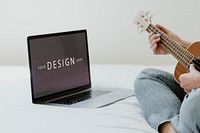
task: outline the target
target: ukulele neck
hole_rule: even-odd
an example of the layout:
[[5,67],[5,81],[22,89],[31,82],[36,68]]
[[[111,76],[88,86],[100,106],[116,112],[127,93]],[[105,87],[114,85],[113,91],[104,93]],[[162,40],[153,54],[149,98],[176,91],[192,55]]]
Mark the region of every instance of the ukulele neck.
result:
[[179,62],[180,63],[186,68],[189,68],[189,66],[192,62],[192,61],[194,58],[194,56],[184,48],[181,46],[175,41],[171,38],[158,28],[152,24],[151,24],[147,27],[146,31],[149,33],[154,32],[152,33],[159,34],[160,34],[161,42],[160,44],[172,54],[170,55],[173,55]]

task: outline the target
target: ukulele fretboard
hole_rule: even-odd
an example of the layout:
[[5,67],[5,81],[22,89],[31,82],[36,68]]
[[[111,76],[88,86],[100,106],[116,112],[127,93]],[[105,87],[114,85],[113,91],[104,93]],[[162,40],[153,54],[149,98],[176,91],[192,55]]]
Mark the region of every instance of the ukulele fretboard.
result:
[[152,24],[150,24],[147,29],[146,29],[148,33],[151,33],[152,32],[156,34],[160,34],[161,40],[161,45],[165,48],[180,62],[184,67],[189,68],[189,66],[194,58],[194,56],[184,48],[181,46],[171,38],[158,28]]

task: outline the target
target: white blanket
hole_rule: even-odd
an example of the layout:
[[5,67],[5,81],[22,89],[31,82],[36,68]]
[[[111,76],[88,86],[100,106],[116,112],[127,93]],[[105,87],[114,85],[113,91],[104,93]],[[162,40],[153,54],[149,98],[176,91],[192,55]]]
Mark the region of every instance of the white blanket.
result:
[[[136,99],[134,96],[105,107],[96,109],[72,108],[32,104],[31,98],[31,94],[29,70],[27,66],[0,66],[0,92],[0,126],[1,124],[0,132],[3,133],[80,133],[78,132],[87,133],[103,133],[155,133],[156,131],[150,127],[143,117],[142,112]],[[147,68],[144,66],[122,65],[91,65],[92,82],[93,86],[108,87],[115,88],[130,89],[134,89],[133,86],[134,80],[137,75],[142,69]],[[172,72],[174,66],[162,66],[158,68],[168,71]]]

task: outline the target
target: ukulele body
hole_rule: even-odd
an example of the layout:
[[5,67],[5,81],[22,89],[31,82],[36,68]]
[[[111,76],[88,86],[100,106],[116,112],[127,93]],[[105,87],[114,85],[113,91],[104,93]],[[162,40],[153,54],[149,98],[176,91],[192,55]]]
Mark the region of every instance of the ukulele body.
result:
[[[187,49],[187,51],[188,51],[193,55],[194,55],[196,60],[200,62],[200,42],[194,42],[196,43],[192,43]],[[177,64],[175,68],[174,73],[175,80],[179,83],[180,83],[179,78],[179,77],[181,74],[189,72],[189,69],[184,67],[182,64],[178,63]]]

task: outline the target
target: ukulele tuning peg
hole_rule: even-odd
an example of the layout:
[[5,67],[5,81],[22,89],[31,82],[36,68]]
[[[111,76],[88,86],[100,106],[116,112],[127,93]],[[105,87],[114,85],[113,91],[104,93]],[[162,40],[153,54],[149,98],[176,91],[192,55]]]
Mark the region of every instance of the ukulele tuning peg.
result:
[[144,14],[148,15],[152,12],[148,11],[150,10],[144,12],[146,13]]
[[152,13],[149,17],[150,21],[152,19],[153,15]]
[[151,12],[149,10],[144,13],[149,17],[150,20],[153,16],[153,14],[151,14]]

